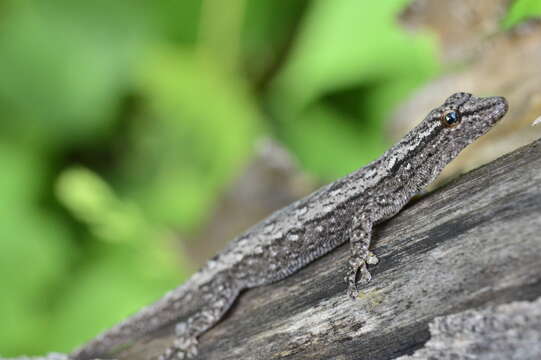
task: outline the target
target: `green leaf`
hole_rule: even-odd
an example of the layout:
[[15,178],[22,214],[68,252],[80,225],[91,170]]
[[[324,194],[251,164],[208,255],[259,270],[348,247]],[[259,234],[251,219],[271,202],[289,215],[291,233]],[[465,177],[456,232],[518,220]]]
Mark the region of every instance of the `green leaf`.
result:
[[527,19],[541,16],[541,1],[537,0],[517,0],[514,1],[502,23],[504,29],[508,29],[521,22]]
[[156,221],[185,229],[191,229],[207,215],[222,186],[228,183],[250,156],[254,139],[261,130],[260,115],[244,84],[216,64],[189,52],[173,49],[166,50],[162,48],[156,50],[154,55],[140,68],[140,91],[148,100],[149,110],[145,117],[141,117],[134,123],[131,135],[133,147],[124,159],[124,183],[129,192],[143,207],[146,213]]
[[12,1],[5,5],[9,12],[0,25],[0,103],[7,107],[1,124],[3,136],[9,135],[21,138],[30,138],[37,142],[58,146],[93,140],[110,131],[118,105],[119,95],[126,90],[133,62],[144,48],[145,40],[151,37],[151,33],[141,12],[145,9],[125,2],[110,2],[100,1],[83,3],[62,0],[44,1]]
[[[187,277],[187,273],[179,271],[181,267],[175,264],[175,259],[170,249],[164,248],[164,243],[149,240],[140,247],[130,247],[123,244],[103,243],[90,238],[91,243],[97,245],[86,257],[91,259],[86,266],[78,271],[76,278],[66,289],[66,296],[59,299],[51,316],[55,325],[54,330],[49,338],[48,349],[59,351],[69,351],[119,322],[160,297],[167,291],[181,283]],[[162,256],[168,251],[169,255],[166,260]]]
[[0,298],[0,316],[2,323],[0,330],[0,348],[4,356],[17,355],[23,353],[40,353],[49,348],[50,325],[46,318],[53,305],[53,299],[60,295],[54,292],[65,279],[70,261],[69,254],[73,254],[70,242],[70,235],[61,220],[54,215],[42,209],[38,211],[30,209],[23,211],[13,209],[9,214],[3,214],[0,223],[0,287],[2,291]]
[[[414,36],[407,34],[395,24],[395,17],[406,2],[401,0],[375,2],[348,0],[315,1],[302,26],[287,63],[273,85],[267,99],[273,114],[278,120],[277,130],[282,139],[296,152],[303,164],[323,178],[332,179],[364,164],[383,149],[382,122],[391,109],[413,89],[438,71],[433,38],[425,36]],[[334,159],[332,165],[328,164],[329,159]],[[320,155],[323,148],[326,156]]]

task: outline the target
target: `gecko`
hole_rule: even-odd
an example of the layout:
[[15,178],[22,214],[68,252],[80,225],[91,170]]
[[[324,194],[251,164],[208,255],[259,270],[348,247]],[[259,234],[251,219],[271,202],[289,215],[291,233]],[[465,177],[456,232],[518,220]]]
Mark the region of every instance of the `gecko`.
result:
[[[349,243],[350,251],[346,279],[348,296],[355,300],[360,288],[372,279],[367,266],[377,264],[378,258],[369,250],[372,231],[375,225],[396,215],[412,197],[423,191],[449,163],[468,145],[484,134],[506,114],[508,105],[504,97],[477,97],[461,91],[448,97],[442,105],[429,112],[425,119],[379,158],[354,172],[277,211],[230,242],[226,248],[212,259],[186,282],[168,293],[155,303],[143,309],[70,354],[72,360],[86,360],[106,355],[114,347],[156,330],[167,324],[175,323],[175,340],[158,358],[159,360],[190,359],[198,355],[198,338],[217,323],[230,308],[241,291],[275,282],[285,278],[344,243]],[[183,315],[183,304],[194,301],[198,304],[197,311]]]

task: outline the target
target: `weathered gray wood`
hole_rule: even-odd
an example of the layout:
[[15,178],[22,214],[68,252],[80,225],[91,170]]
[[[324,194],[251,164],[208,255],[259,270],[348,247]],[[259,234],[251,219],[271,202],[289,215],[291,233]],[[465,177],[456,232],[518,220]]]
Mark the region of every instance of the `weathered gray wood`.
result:
[[431,337],[425,347],[415,352],[414,355],[401,357],[396,360],[423,360],[427,359],[452,360],[488,359],[493,360],[528,360],[541,358],[541,297],[533,302],[514,302],[497,306],[491,306],[478,310],[469,310],[456,314],[436,318],[430,325]]
[[[360,299],[353,301],[346,296],[346,286],[343,279],[346,270],[347,248],[343,246],[289,278],[272,285],[254,289],[243,294],[223,321],[200,339],[200,359],[391,359],[420,349],[429,338],[428,323],[436,317],[486,305],[496,305],[519,300],[533,300],[541,295],[541,168],[541,139],[531,144],[467,174],[447,186],[424,197],[387,222],[377,227],[373,247],[381,262],[372,269],[373,279]],[[172,341],[173,326],[169,326],[148,338],[136,340],[132,346],[112,354],[120,359],[146,359],[157,354]]]
[[[523,341],[536,338],[538,316],[525,318],[520,312],[526,307],[538,307],[539,301],[530,305],[518,304],[501,307],[495,306],[519,300],[533,300],[541,296],[541,164],[541,139],[468,174],[442,189],[426,196],[377,229],[374,250],[382,261],[373,271],[374,279],[364,290],[364,295],[354,302],[345,295],[343,276],[346,266],[347,249],[343,246],[284,281],[246,292],[223,321],[201,338],[200,359],[391,359],[418,351],[414,358],[422,358],[441,350],[443,345],[453,349],[455,335],[440,333],[461,319],[467,334],[475,319],[468,318],[480,313],[479,329],[488,324],[487,336],[504,336],[497,331],[507,331],[514,326],[527,326],[530,337],[519,336],[515,339]],[[133,345],[111,352],[118,359],[148,359],[160,353],[172,340],[173,329],[171,325],[144,339],[134,339]],[[488,314],[505,308],[505,314],[493,316],[508,324],[493,331],[491,322],[482,322]],[[429,338],[428,323],[437,317],[457,313],[461,314],[437,320],[432,327],[434,338],[424,347]],[[52,354],[48,357],[35,359],[64,359],[62,355]],[[492,305],[484,310],[462,313],[469,309]],[[474,335],[476,340],[483,342],[477,331]]]

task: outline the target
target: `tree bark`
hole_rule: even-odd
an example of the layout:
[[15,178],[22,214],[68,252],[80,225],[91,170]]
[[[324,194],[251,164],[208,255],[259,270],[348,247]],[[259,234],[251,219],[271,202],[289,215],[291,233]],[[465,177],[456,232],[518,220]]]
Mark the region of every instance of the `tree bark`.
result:
[[469,310],[448,316],[436,318],[430,325],[431,338],[423,348],[415,352],[414,355],[401,357],[396,360],[418,360],[435,359],[464,360],[479,359],[502,360],[516,359],[527,360],[541,358],[541,297],[533,302],[514,302],[497,306],[489,306],[479,310]]
[[[362,296],[355,301],[347,298],[344,277],[347,265],[348,247],[342,246],[283,281],[247,291],[239,297],[232,309],[220,323],[200,338],[200,359],[266,359],[372,359],[393,359],[422,348],[430,337],[428,325],[434,318],[486,306],[495,306],[515,301],[531,301],[541,296],[541,168],[541,139],[471,172],[414,202],[392,219],[376,227],[372,249],[381,262],[372,268],[373,280],[363,288]],[[112,351],[111,355],[119,359],[142,360],[158,354],[173,341],[173,324],[120,350]]]

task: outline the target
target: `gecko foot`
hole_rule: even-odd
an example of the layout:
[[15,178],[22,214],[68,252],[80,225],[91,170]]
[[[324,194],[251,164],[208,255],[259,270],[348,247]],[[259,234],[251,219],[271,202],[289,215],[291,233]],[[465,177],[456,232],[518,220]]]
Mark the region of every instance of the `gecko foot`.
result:
[[[358,297],[359,293],[357,286],[367,284],[371,279],[371,275],[367,268],[367,262],[363,260],[351,259],[350,262],[350,269],[346,275],[345,280],[348,285],[348,294],[352,299],[356,299]],[[373,255],[372,259],[376,257]]]
[[368,255],[366,261],[367,264],[370,265],[375,265],[379,263],[379,259],[378,258],[373,252],[369,251],[368,250]]
[[181,322],[176,325],[176,336],[174,341],[173,346],[169,347],[159,358],[159,360],[179,360],[190,359],[198,354],[198,342],[196,337],[190,335],[188,324],[185,322]]
[[186,337],[177,337],[174,342],[173,346],[169,347],[159,358],[159,360],[181,360],[190,359],[197,355],[198,351],[197,347],[198,343],[197,339],[193,337],[192,338]]

